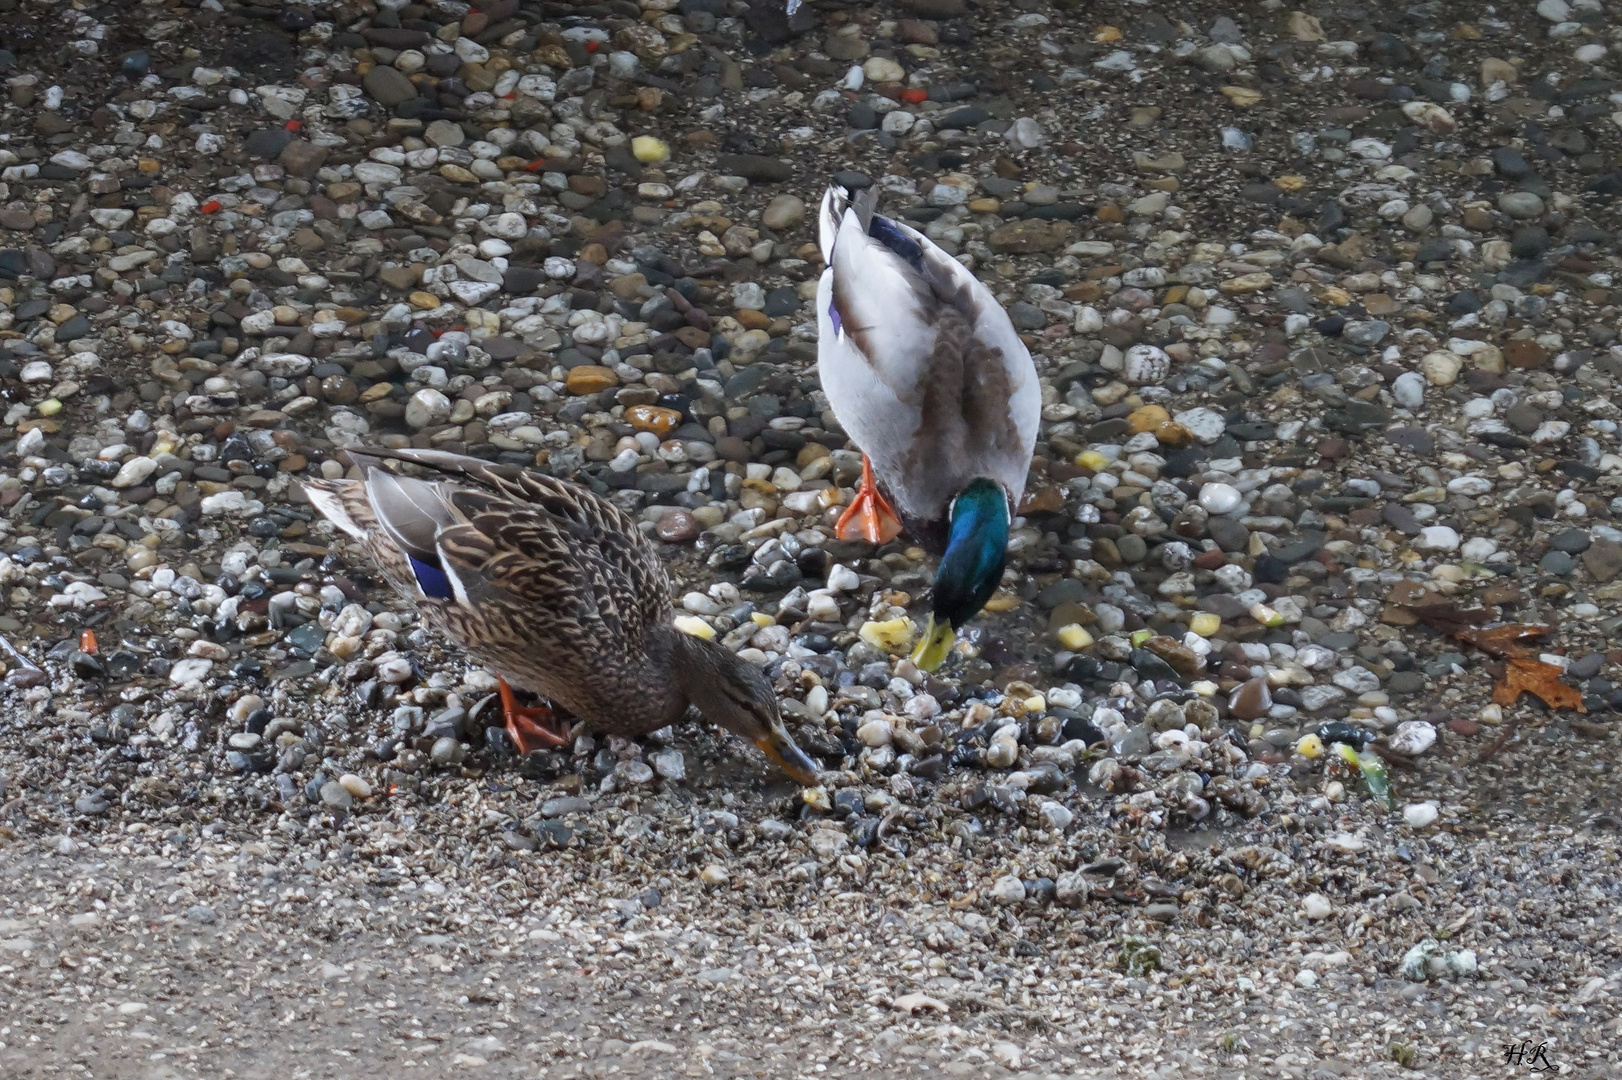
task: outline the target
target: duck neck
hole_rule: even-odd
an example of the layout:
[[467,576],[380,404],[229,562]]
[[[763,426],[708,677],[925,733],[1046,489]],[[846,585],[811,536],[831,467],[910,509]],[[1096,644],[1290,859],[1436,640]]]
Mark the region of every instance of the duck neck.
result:
[[947,548],[936,576],[933,603],[933,614],[957,628],[980,611],[999,584],[1004,566],[1011,522],[1007,497],[1001,486],[990,480],[978,478],[962,491],[952,505]]
[[644,681],[651,711],[664,718],[666,723],[674,723],[685,718],[688,708],[695,705],[691,692],[696,670],[705,666],[704,642],[669,625],[662,625],[652,629],[647,642],[647,676]]

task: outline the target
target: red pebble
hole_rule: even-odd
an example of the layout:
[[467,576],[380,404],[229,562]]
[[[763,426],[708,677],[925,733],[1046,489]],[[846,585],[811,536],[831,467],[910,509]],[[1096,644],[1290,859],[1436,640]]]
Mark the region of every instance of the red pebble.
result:
[[928,97],[928,92],[920,88],[909,88],[901,91],[900,96],[901,100],[905,102],[915,104],[924,102]]

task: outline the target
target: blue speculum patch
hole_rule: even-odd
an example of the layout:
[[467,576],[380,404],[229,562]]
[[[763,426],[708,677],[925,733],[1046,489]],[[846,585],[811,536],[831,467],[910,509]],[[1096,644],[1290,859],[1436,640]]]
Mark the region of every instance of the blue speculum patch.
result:
[[411,567],[420,588],[426,596],[437,599],[448,600],[452,598],[453,592],[448,575],[440,568],[408,554]]
[[922,273],[923,251],[916,242],[906,235],[891,220],[875,214],[869,224],[868,234],[876,239],[887,248],[905,260],[915,269]]

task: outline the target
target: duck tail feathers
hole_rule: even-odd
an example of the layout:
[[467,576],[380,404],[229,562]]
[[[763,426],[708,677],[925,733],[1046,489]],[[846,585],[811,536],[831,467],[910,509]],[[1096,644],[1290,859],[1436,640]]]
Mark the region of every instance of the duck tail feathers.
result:
[[313,508],[339,529],[351,538],[364,543],[376,524],[363,484],[359,481],[338,479],[303,480],[302,487]]
[[849,190],[838,184],[832,184],[826,190],[822,201],[819,219],[819,241],[825,262],[831,262],[834,243],[848,213],[854,211],[861,232],[870,235],[880,191],[875,187],[869,187],[852,196]]
[[845,212],[849,205],[849,196],[844,188],[836,184],[828,186],[822,199],[819,216],[819,244],[825,264],[832,264],[834,243],[844,218]]
[[858,220],[864,232],[870,233],[872,224],[879,198],[879,190],[876,185],[863,190],[854,197],[851,204],[857,215]]

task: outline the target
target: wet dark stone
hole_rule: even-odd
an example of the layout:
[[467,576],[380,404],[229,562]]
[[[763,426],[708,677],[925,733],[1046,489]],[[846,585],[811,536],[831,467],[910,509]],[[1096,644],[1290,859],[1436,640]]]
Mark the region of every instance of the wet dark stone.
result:
[[1037,595],[1037,604],[1047,610],[1051,610],[1065,603],[1080,603],[1084,601],[1087,593],[1086,586],[1078,579],[1067,577],[1058,580],[1042,589]]
[[55,340],[60,343],[70,342],[87,336],[91,330],[91,324],[88,318],[80,313],[71,317],[56,328]]
[[1377,61],[1389,66],[1408,65],[1412,60],[1412,52],[1402,39],[1393,34],[1385,32],[1377,32],[1371,37],[1368,47],[1369,56]]
[[1387,408],[1372,402],[1354,400],[1347,402],[1344,408],[1330,411],[1324,415],[1325,424],[1333,430],[1348,435],[1362,435],[1389,422],[1391,413]]
[[1207,527],[1210,537],[1223,552],[1241,552],[1247,550],[1251,534],[1249,529],[1240,522],[1226,517],[1210,519]]
[[1575,569],[1576,561],[1572,555],[1564,551],[1555,550],[1545,554],[1539,562],[1539,567],[1545,572],[1559,576],[1563,576],[1569,574]]
[[1385,684],[1384,689],[1394,696],[1406,695],[1420,692],[1424,689],[1427,681],[1423,673],[1416,671],[1400,671],[1392,674]]
[[1260,441],[1271,441],[1277,439],[1277,425],[1272,423],[1247,421],[1227,425],[1226,433],[1241,442]]
[[1396,427],[1388,430],[1384,433],[1387,440],[1394,445],[1422,455],[1434,453],[1434,437],[1428,432],[1420,428]]
[[1322,547],[1325,540],[1324,534],[1315,532],[1305,532],[1301,537],[1287,542],[1274,549],[1271,555],[1286,564],[1292,566],[1313,557]]
[[1181,676],[1163,659],[1148,649],[1132,649],[1130,656],[1130,664],[1145,679],[1166,680],[1176,683],[1181,683]]
[[[1604,666],[1606,657],[1603,653],[1589,653],[1573,661],[1568,668],[1568,674],[1573,677],[1581,679],[1588,679],[1597,675]],[[1608,685],[1602,689],[1591,685],[1590,688],[1599,692],[1609,692],[1610,687]]]
[[1449,297],[1446,303],[1446,309],[1449,314],[1458,315],[1468,314],[1477,311],[1481,306],[1481,299],[1474,291],[1466,289],[1458,292]]
[[1494,167],[1500,176],[1512,179],[1518,179],[1528,175],[1532,168],[1519,151],[1511,147],[1499,147],[1492,152],[1491,156]]
[[986,109],[976,106],[965,106],[946,113],[933,121],[937,129],[970,129],[993,118],[992,114]]
[[762,183],[777,183],[789,180],[793,174],[792,166],[787,161],[762,155],[742,154],[723,154],[718,156],[716,166],[719,173],[741,176],[751,182]]
[[1524,289],[1536,284],[1549,276],[1551,268],[1542,261],[1520,259],[1507,266],[1499,275],[1500,282]]
[[1407,507],[1399,503],[1389,502],[1382,506],[1381,513],[1382,520],[1387,524],[1408,536],[1417,536],[1421,531],[1421,526],[1412,511]]
[[1518,259],[1535,259],[1541,257],[1549,248],[1551,241],[1548,232],[1540,226],[1525,226],[1515,230],[1510,241],[1512,255]]
[[267,159],[273,159],[278,155],[292,142],[294,137],[291,132],[278,128],[256,130],[245,139],[243,145],[244,151],[251,156]]
[[1551,547],[1559,551],[1574,554],[1579,554],[1588,549],[1592,544],[1592,539],[1588,531],[1577,529],[1568,529],[1557,533],[1549,539]]
[[764,312],[767,316],[775,318],[791,315],[800,310],[804,303],[800,298],[796,289],[791,286],[784,286],[768,292]]
[[1289,577],[1289,563],[1275,556],[1264,554],[1256,558],[1253,568],[1253,578],[1256,583],[1281,584]]

